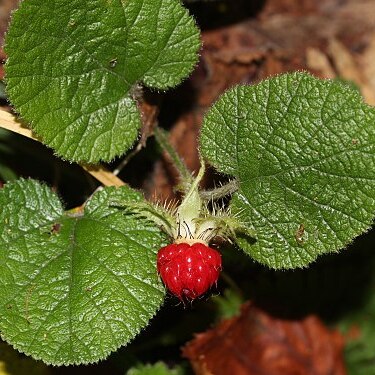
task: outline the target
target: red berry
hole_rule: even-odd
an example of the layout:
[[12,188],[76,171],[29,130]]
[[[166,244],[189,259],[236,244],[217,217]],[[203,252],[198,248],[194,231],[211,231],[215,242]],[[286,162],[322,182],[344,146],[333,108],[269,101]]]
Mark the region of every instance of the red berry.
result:
[[182,300],[187,299],[192,300],[204,294],[211,286],[217,282],[221,269],[221,255],[215,250],[202,243],[195,243],[191,245],[187,243],[174,243],[161,248],[158,253],[157,260],[157,265],[158,271],[166,287],[176,296]]

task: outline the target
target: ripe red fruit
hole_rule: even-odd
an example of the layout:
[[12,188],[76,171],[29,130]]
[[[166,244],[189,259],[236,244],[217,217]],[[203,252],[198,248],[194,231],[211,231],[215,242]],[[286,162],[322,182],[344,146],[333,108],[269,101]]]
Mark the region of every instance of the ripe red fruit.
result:
[[184,243],[176,243],[168,245],[160,249],[157,256],[157,265],[158,271],[166,287],[176,296],[182,300],[192,300],[204,294],[211,286],[217,282],[221,269],[221,255],[215,250],[202,243],[197,243],[190,244]]

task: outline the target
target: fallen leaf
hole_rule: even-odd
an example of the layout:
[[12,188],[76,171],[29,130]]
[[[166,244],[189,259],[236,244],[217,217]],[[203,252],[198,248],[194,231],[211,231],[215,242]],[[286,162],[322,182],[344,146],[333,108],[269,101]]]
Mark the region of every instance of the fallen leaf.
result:
[[329,330],[316,316],[309,316],[300,320],[288,320],[274,317],[249,302],[243,305],[240,316],[222,321],[219,325],[204,333],[199,334],[183,348],[183,356],[190,360],[197,375],[224,375],[231,374],[242,375],[346,375],[343,359],[344,338],[337,332]]

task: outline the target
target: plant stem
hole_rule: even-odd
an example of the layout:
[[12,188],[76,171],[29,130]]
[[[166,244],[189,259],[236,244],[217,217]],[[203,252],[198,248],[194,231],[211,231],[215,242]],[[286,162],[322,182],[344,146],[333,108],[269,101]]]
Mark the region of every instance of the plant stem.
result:
[[174,166],[179,173],[184,182],[192,183],[193,179],[190,172],[183,161],[169,141],[168,136],[168,132],[167,132],[159,127],[155,127],[154,132],[155,138],[157,142],[160,146],[169,156]]
[[237,191],[239,187],[238,183],[236,179],[233,179],[226,184],[214,189],[201,191],[200,194],[201,198],[206,201],[219,199],[232,194]]
[[122,170],[136,154],[138,154],[144,146],[142,143],[138,143],[136,147],[125,157],[113,171],[112,173],[116,176],[122,171]]

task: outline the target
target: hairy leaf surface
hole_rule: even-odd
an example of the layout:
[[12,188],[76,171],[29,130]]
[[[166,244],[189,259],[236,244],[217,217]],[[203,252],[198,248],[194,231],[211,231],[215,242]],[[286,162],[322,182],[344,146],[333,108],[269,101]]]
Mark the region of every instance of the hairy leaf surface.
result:
[[210,110],[205,119],[201,135],[201,152],[220,171],[236,177],[241,187],[233,197],[231,204],[233,212],[238,212],[248,226],[256,232],[256,240],[239,236],[237,241],[241,248],[257,260],[273,268],[290,268],[306,266],[320,254],[339,250],[347,245],[352,239],[368,229],[371,225],[375,210],[375,109],[365,104],[357,91],[344,84],[327,80],[319,80],[308,74],[299,72],[268,79],[255,86],[238,86],[225,93]]
[[20,351],[51,364],[62,365],[95,362],[108,356],[110,352],[127,343],[146,326],[163,301],[164,289],[156,271],[156,250],[164,244],[165,238],[157,227],[125,210],[113,207],[109,204],[113,199],[125,201],[136,201],[144,198],[126,186],[118,189],[107,188],[92,197],[82,213],[64,212],[60,200],[49,188],[31,180],[20,180],[6,185],[0,192],[0,328],[2,337]]
[[13,16],[6,39],[6,50],[9,57],[6,66],[7,91],[11,102],[45,144],[53,148],[59,156],[72,161],[82,161],[94,163],[100,160],[108,161],[128,150],[136,139],[141,122],[135,99],[140,94],[138,84],[142,82],[147,86],[158,89],[165,89],[175,86],[191,72],[197,60],[200,44],[199,31],[193,20],[178,0],[93,0],[89,1],[73,0],[24,0]]

